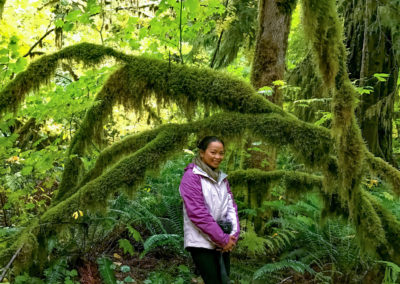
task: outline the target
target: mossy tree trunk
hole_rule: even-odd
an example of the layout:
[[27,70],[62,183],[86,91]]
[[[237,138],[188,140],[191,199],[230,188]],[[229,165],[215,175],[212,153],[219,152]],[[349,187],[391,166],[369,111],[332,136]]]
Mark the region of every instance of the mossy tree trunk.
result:
[[[285,71],[285,60],[288,43],[288,38],[290,30],[291,15],[297,1],[288,0],[284,1],[266,0],[260,0],[258,10],[258,24],[257,36],[251,74],[251,83],[256,90],[265,86],[272,86],[274,81],[283,80]],[[276,149],[263,145],[259,145],[260,151],[250,151],[250,156],[243,165],[247,168],[256,168],[268,170],[273,170],[276,166]],[[276,86],[272,95],[268,99],[275,104],[282,107],[282,91]],[[246,143],[247,148],[253,147],[252,142],[250,138]]]
[[[258,10],[258,26],[256,42],[251,74],[251,82],[254,88],[257,90],[265,86],[273,86],[273,82],[279,80],[283,80],[285,71],[285,60],[288,43],[288,38],[290,30],[291,16],[296,1],[260,0]],[[256,168],[266,170],[274,170],[276,166],[277,148],[269,145],[264,144],[254,145],[254,140],[248,137],[245,144],[245,150],[250,149],[243,164],[244,168]],[[267,98],[275,104],[282,107],[283,102],[282,91],[275,85],[273,95]],[[258,192],[257,196],[252,196],[248,199],[253,201],[251,206],[260,207],[264,201],[268,198],[266,194],[259,194]],[[262,226],[261,216],[255,220],[255,229],[259,232]]]
[[[350,80],[356,80],[361,87],[372,86],[374,91],[370,94],[365,94],[361,95],[360,104],[356,111],[359,124],[364,138],[370,151],[380,157],[393,164],[392,135],[392,123],[398,74],[398,67],[396,63],[392,38],[391,37],[391,31],[380,23],[379,10],[379,5],[378,1],[368,0],[355,0],[353,1],[343,1],[340,4],[340,11],[344,17],[344,21],[346,40],[346,46],[348,50],[348,68],[350,76]],[[385,73],[390,75],[384,83],[373,76],[377,73]]]
[[[264,86],[271,86],[274,81],[283,79],[285,70],[285,60],[288,43],[288,38],[290,30],[291,16],[296,1],[259,0],[259,23],[256,43],[251,75],[251,83],[256,90]],[[277,105],[282,106],[282,93],[279,88],[275,88],[274,93],[269,99]]]

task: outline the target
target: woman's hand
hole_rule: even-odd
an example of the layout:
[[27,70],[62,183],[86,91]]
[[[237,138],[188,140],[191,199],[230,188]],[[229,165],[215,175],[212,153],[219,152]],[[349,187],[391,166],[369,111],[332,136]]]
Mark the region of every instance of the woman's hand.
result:
[[227,244],[222,248],[222,252],[228,252],[232,250],[236,243],[237,238],[234,236],[230,235],[229,238],[229,240]]

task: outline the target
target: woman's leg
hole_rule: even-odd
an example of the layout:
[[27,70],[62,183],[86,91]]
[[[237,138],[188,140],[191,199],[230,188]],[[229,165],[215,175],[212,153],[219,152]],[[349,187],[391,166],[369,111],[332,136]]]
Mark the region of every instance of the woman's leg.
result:
[[206,284],[221,284],[221,273],[219,265],[220,252],[213,250],[201,248],[188,248],[188,250],[191,254],[194,262],[202,277],[205,283]]
[[225,269],[226,271],[226,273],[229,277],[230,273],[230,253],[228,252],[222,254],[224,262]]

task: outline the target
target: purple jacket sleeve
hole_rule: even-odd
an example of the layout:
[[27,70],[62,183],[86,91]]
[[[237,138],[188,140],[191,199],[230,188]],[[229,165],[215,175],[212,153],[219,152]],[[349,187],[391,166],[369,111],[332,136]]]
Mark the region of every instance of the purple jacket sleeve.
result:
[[227,182],[226,180],[227,189],[230,199],[228,205],[228,213],[227,211],[228,216],[232,222],[234,226],[231,235],[235,236],[237,240],[239,239],[240,229],[240,225],[238,216],[238,212],[237,205],[234,200],[232,191],[231,191],[228,180]]
[[200,176],[190,173],[188,170],[184,175],[181,182],[180,187],[180,193],[183,199],[187,214],[192,223],[196,225],[200,230],[209,236],[212,241],[216,244],[221,247],[225,246],[229,240],[229,235],[224,233],[220,227],[213,218],[206,207],[202,190]]

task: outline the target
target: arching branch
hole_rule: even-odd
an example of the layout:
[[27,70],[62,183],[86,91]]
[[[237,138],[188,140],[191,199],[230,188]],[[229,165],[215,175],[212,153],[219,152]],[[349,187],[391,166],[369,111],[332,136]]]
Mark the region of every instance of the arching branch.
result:
[[207,69],[184,66],[144,57],[127,55],[108,47],[87,43],[83,43],[68,47],[50,55],[46,55],[32,63],[2,90],[0,94],[0,113],[11,110],[16,110],[29,92],[36,90],[42,85],[48,83],[54,74],[59,61],[63,59],[75,60],[89,66],[100,64],[105,59],[110,57],[129,66],[124,70],[131,75],[128,81],[130,86],[135,85],[142,85],[142,88],[153,91],[158,98],[176,102],[180,105],[188,105],[188,103],[198,103],[211,105],[225,110],[252,113],[264,113],[275,112],[285,116],[289,115],[257,93],[250,85],[241,80],[233,78],[221,72]]

